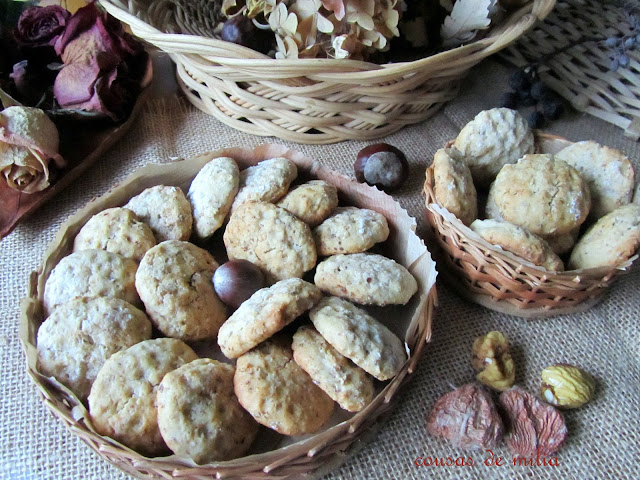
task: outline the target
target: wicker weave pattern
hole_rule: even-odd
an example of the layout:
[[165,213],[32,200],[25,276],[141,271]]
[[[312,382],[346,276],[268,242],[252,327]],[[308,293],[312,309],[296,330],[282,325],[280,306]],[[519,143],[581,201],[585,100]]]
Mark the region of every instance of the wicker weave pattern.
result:
[[552,88],[571,103],[576,110],[586,112],[623,129],[626,135],[637,141],[640,137],[640,48],[626,50],[630,60],[630,65],[615,72],[609,70],[612,50],[604,45],[604,39],[610,36],[620,36],[632,33],[631,28],[622,8],[612,3],[593,0],[559,0],[557,6],[545,21],[526,35],[516,44],[502,52],[502,56],[517,66],[521,66],[547,58],[540,69],[541,78]]
[[[628,271],[637,255],[615,267],[603,267],[577,271],[551,272],[527,262],[511,253],[487,242],[460,221],[437,202],[434,191],[434,177],[433,168],[429,167],[426,172],[426,179],[423,192],[426,200],[425,216],[433,231],[435,242],[440,250],[437,260],[445,263],[438,270],[460,294],[477,303],[496,310],[524,317],[550,316],[584,310],[597,303],[610,285],[619,275]],[[537,134],[537,152],[554,153],[570,143],[552,135]]]
[[[508,18],[486,37],[474,43],[412,62],[380,65],[359,61],[324,59],[274,60],[250,49],[204,36],[208,28],[206,10],[195,5],[193,9],[166,0],[100,0],[108,12],[129,25],[135,35],[169,54],[177,65],[178,82],[190,101],[198,108],[236,129],[252,134],[277,137],[298,143],[321,144],[353,139],[368,140],[386,136],[408,124],[417,123],[433,115],[443,104],[456,96],[460,82],[469,69],[488,56],[508,46],[552,10],[556,0],[534,0]],[[180,35],[173,32],[192,32],[200,35]]]

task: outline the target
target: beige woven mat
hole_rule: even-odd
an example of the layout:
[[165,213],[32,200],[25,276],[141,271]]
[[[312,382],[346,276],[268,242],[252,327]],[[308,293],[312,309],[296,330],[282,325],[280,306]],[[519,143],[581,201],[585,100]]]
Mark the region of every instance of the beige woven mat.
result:
[[[464,302],[439,283],[439,305],[434,322],[433,341],[408,387],[402,392],[400,403],[378,436],[325,478],[332,480],[452,478],[457,479],[488,478],[503,479],[638,479],[640,416],[640,294],[640,268],[636,268],[628,275],[623,277],[601,303],[586,313],[554,319],[527,321],[496,313]],[[0,479],[43,479],[122,480],[130,478],[102,460],[69,432],[44,408],[27,376],[18,335],[18,300],[25,295],[28,272],[36,268],[60,224],[78,208],[147,162],[167,162],[171,156],[185,156],[229,146],[253,146],[269,140],[238,133],[184,104],[166,101],[151,105],[128,136],[82,178],[0,242],[0,456]],[[514,344],[518,383],[535,393],[540,370],[554,362],[571,362],[582,366],[597,377],[599,387],[596,399],[586,407],[565,414],[570,432],[568,443],[557,455],[559,466],[514,467],[507,449],[498,448],[495,455],[504,456],[507,466],[484,466],[486,453],[456,450],[426,435],[425,416],[438,396],[474,378],[468,357],[473,338],[492,329],[501,329]],[[420,193],[426,166],[436,151],[479,111],[496,105],[507,78],[507,68],[491,60],[473,72],[459,98],[432,119],[392,135],[387,141],[402,148],[410,159],[413,175],[397,197],[410,213],[420,218],[422,207]],[[577,114],[555,123],[549,130],[572,140],[591,138],[622,150],[633,158],[639,173],[640,146],[625,139],[618,128],[591,117]],[[331,146],[302,146],[298,149],[335,169],[350,174],[352,161],[363,143],[354,142]],[[417,457],[448,457],[472,457],[476,465],[464,467],[419,467],[414,464]]]

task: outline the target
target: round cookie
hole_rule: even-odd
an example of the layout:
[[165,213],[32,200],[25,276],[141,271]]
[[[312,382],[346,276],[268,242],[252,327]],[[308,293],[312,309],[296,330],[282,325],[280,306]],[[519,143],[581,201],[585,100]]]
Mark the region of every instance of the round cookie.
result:
[[78,399],[85,400],[100,368],[111,355],[151,337],[151,323],[145,313],[121,299],[105,297],[88,298],[83,296],[57,307],[40,327],[37,334],[38,363],[43,374],[55,377],[77,395]]
[[140,220],[146,223],[151,229],[155,238],[158,243],[168,240],[188,240],[191,235],[193,221],[191,206],[184,193],[179,187],[158,185],[146,189],[139,194],[130,199],[124,207],[134,212]]
[[301,326],[293,337],[292,349],[295,362],[305,370],[316,384],[345,410],[353,412],[360,411],[370,403],[374,395],[373,379],[364,370],[354,364],[334,348],[313,328],[309,326]]
[[578,241],[571,254],[568,265],[572,269],[578,269],[593,268],[603,266],[616,266],[634,255],[640,244],[640,204],[630,204],[619,208],[601,218],[593,225],[587,231]]
[[325,340],[339,352],[367,372],[382,381],[392,378],[399,372],[407,358],[403,343],[396,335],[362,309],[341,298],[335,297],[325,297],[311,310],[309,315],[315,327]]
[[372,247],[377,243],[385,241],[389,235],[389,228],[386,218],[381,214],[372,210],[353,207],[339,207],[334,210],[333,214],[312,231],[315,242],[317,255],[326,256],[343,253],[361,253]]
[[542,237],[567,233],[577,228],[586,220],[591,203],[589,189],[579,172],[574,168],[548,154],[525,155],[517,164],[505,165],[490,188],[487,204],[487,217],[502,220],[524,227],[532,233]]
[[239,357],[236,364],[236,372],[234,378],[234,389],[240,403],[253,417],[257,422],[285,435],[299,435],[315,433],[329,420],[334,408],[334,401],[317,386],[308,375],[293,359],[292,351],[285,338],[276,336],[264,342],[252,350]]
[[539,237],[532,234],[525,229],[516,225],[509,223],[488,219],[486,220],[475,220],[470,226],[470,228],[491,244],[498,245],[507,251],[511,252],[527,261],[551,271],[560,271],[564,270],[564,265],[562,261],[554,252],[548,243]]
[[330,294],[346,298],[356,303],[383,306],[391,304],[406,304],[417,290],[417,283],[414,277],[405,267],[386,257],[377,254],[357,253],[359,254],[332,255],[317,265],[314,282],[321,290]]
[[138,265],[135,261],[104,250],[84,250],[75,252],[61,259],[51,272],[46,282],[44,291],[43,300],[45,311],[49,313],[57,306],[78,297],[113,297],[122,299],[136,306],[141,305],[135,286],[135,276]]
[[488,186],[493,180],[504,165],[514,163],[526,154],[534,153],[534,136],[525,118],[516,111],[505,108],[495,108],[479,112],[474,119],[465,126],[454,141],[454,145],[466,159],[475,183],[481,186]]
[[248,449],[256,436],[259,426],[253,419],[240,405],[235,395],[233,383],[235,367],[207,358],[194,360],[166,374],[159,385],[157,392],[158,425],[162,436],[168,446],[175,454],[191,458],[199,464],[228,460],[242,456]]
[[297,167],[293,162],[285,158],[279,157],[258,162],[258,164],[247,168],[240,172],[240,186],[231,208],[231,212],[235,211],[243,204],[247,202],[274,202],[278,200],[286,194],[290,184],[297,176]]
[[317,259],[315,245],[309,226],[287,211],[270,203],[260,202],[251,202],[242,205],[233,213],[226,227],[223,238],[229,259],[245,259],[262,268],[265,272],[269,283],[293,277],[301,277],[307,271],[314,267]]
[[298,278],[293,278],[280,281],[270,287],[261,289],[256,292],[237,309],[222,326],[218,334],[218,343],[224,355],[228,358],[236,358],[270,337],[290,323],[303,313],[313,307],[322,297],[322,292],[314,285]]
[[188,341],[199,340],[215,337],[226,318],[226,308],[216,294],[213,286],[212,279],[218,264],[210,253],[188,242],[169,240],[161,243],[147,252],[140,263],[135,280],[137,290],[149,316],[154,324],[164,335]]
[[464,225],[469,225],[478,217],[477,194],[470,170],[463,156],[455,147],[440,149],[435,154],[433,163],[434,183],[434,193],[437,200],[440,204],[459,219]]
[[187,195],[193,210],[195,236],[202,239],[210,237],[215,231],[221,227],[230,209],[239,188],[240,176],[239,169],[235,161],[229,157],[220,157],[211,160],[198,172],[191,184]]
[[121,255],[126,258],[131,258],[139,262],[147,250],[156,245],[156,240],[149,226],[138,219],[134,212],[128,209],[116,207],[107,209],[90,218],[77,234],[74,241],[74,252],[93,249],[100,249]]
[[578,170],[588,184],[591,193],[592,205],[590,213],[593,218],[597,219],[624,205],[629,204],[632,199],[634,184],[634,172],[633,167],[629,159],[619,151],[599,144],[593,141],[581,141],[573,144],[556,153],[554,158],[563,160]]
[[323,180],[313,180],[297,186],[290,190],[276,205],[288,211],[312,227],[320,224],[330,215],[338,204],[338,199],[337,190],[335,186]]
[[180,340],[167,338],[159,338],[144,341],[112,355],[99,371],[88,398],[90,416],[93,426],[99,434],[107,436],[145,455],[153,456],[166,454],[167,448],[159,430],[157,418],[156,397],[158,386],[166,374],[198,358],[192,349]]

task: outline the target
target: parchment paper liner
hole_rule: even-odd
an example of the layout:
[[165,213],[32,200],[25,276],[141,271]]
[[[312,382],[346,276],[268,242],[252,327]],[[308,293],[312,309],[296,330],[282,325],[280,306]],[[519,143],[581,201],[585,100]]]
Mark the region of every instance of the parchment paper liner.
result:
[[[548,271],[496,246],[489,243],[468,227],[436,201],[433,186],[434,181],[433,168],[428,167],[426,173],[426,179],[423,192],[426,198],[425,218],[432,228],[429,246],[432,248],[440,266],[440,270],[447,283],[466,299],[493,310],[525,318],[536,317],[546,317],[583,311],[599,302],[607,289],[620,274],[628,272],[638,254],[614,267],[605,267],[557,272]],[[556,153],[572,143],[564,138],[536,131],[536,153]]]
[[[108,461],[138,478],[181,478],[194,479],[231,477],[241,479],[274,478],[298,478],[305,473],[316,479],[344,461],[346,451],[353,451],[367,438],[375,433],[395,403],[397,390],[409,379],[417,364],[426,343],[430,341],[432,316],[436,300],[435,280],[437,275],[434,262],[423,242],[416,234],[416,221],[391,197],[373,187],[357,183],[314,162],[300,153],[281,145],[264,144],[254,149],[233,148],[212,152],[169,164],[145,166],[70,217],[61,228],[45,253],[42,266],[29,277],[28,296],[21,304],[20,336],[27,359],[27,372],[38,388],[45,404],[75,434]],[[42,296],[45,282],[56,263],[71,252],[74,237],[90,217],[106,208],[123,205],[133,196],[151,186],[161,184],[179,186],[186,192],[193,177],[209,160],[219,156],[230,156],[237,161],[241,169],[265,159],[280,156],[288,158],[297,164],[301,181],[313,178],[323,179],[337,186],[341,203],[373,209],[384,214],[388,220],[391,232],[384,253],[407,267],[418,280],[419,291],[406,306],[369,309],[401,338],[405,340],[409,357],[398,375],[390,381],[380,385],[381,389],[370,405],[355,415],[340,413],[334,416],[330,425],[318,434],[283,441],[281,448],[211,465],[197,466],[190,460],[174,456],[148,459],[109,438],[98,435],[91,426],[86,409],[71,392],[53,378],[46,377],[37,371],[36,331],[43,321]]]

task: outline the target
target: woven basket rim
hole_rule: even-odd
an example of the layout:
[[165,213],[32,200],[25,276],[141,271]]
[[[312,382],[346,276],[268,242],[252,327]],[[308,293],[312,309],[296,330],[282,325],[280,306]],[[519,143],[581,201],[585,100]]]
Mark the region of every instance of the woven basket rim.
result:
[[[410,238],[413,245],[420,245],[424,248],[407,256],[413,260],[406,265],[410,270],[432,266],[432,286],[422,285],[418,295],[412,302],[411,311],[407,310],[407,328],[403,336],[410,354],[397,376],[388,382],[365,409],[315,435],[267,452],[252,454],[238,459],[199,466],[187,459],[174,456],[151,459],[143,456],[113,440],[98,434],[83,420],[86,409],[71,391],[55,380],[40,373],[37,367],[36,334],[43,317],[41,298],[46,277],[60,257],[68,253],[69,244],[83,223],[91,216],[112,203],[118,204],[132,193],[121,193],[130,186],[138,193],[148,186],[140,181],[155,182],[171,169],[173,174],[184,177],[187,173],[175,173],[176,163],[168,164],[149,164],[137,170],[104,194],[81,208],[65,222],[45,253],[43,263],[29,278],[27,298],[22,301],[19,336],[27,359],[27,373],[36,386],[45,405],[76,435],[107,461],[139,478],[166,478],[174,474],[189,479],[200,479],[206,476],[225,478],[228,471],[235,479],[254,478],[258,471],[265,473],[265,478],[291,472],[312,473],[328,462],[342,462],[345,458],[344,452],[379,426],[380,422],[396,403],[398,390],[409,381],[431,337],[431,324],[436,301],[435,278],[435,266],[423,241],[416,233],[417,223],[397,202],[393,203],[394,211],[410,220],[412,232],[398,232],[398,239]],[[332,178],[337,186],[346,182],[355,183],[350,179],[316,163],[300,163],[311,159],[283,145],[264,144],[255,148],[231,148],[192,157],[188,168],[202,167],[209,159],[223,155],[232,157],[277,148],[277,153],[294,161],[312,177]],[[379,200],[384,193],[362,184],[357,191],[363,193],[362,202],[369,201],[370,195]]]
[[[639,255],[636,254],[615,266],[607,266],[576,270],[552,271],[536,265],[514,254],[488,242],[462,222],[438,202],[435,196],[434,186],[433,164],[427,168],[423,192],[425,199],[425,216],[428,223],[439,234],[452,240],[445,245],[439,240],[440,249],[445,251],[445,256],[448,262],[455,263],[452,257],[459,258],[461,254],[460,244],[467,244],[482,252],[482,259],[475,259],[475,265],[480,269],[493,269],[500,272],[499,276],[494,272],[492,282],[497,285],[506,285],[501,279],[505,274],[505,267],[512,271],[526,276],[537,287],[556,283],[566,289],[568,294],[573,290],[593,288],[593,295],[575,304],[563,304],[560,299],[558,304],[551,308],[534,304],[530,305],[496,298],[487,290],[480,292],[470,290],[466,282],[453,282],[457,291],[467,298],[488,308],[522,317],[549,316],[582,311],[593,305],[598,301],[614,278],[623,273],[628,272]],[[563,137],[535,130],[536,145],[544,151],[556,151],[572,142]],[[444,277],[449,279],[449,283],[461,276],[467,281],[474,281],[463,268],[455,268],[452,273],[441,268]],[[512,276],[509,281],[515,280]],[[441,223],[446,229],[440,227]]]

